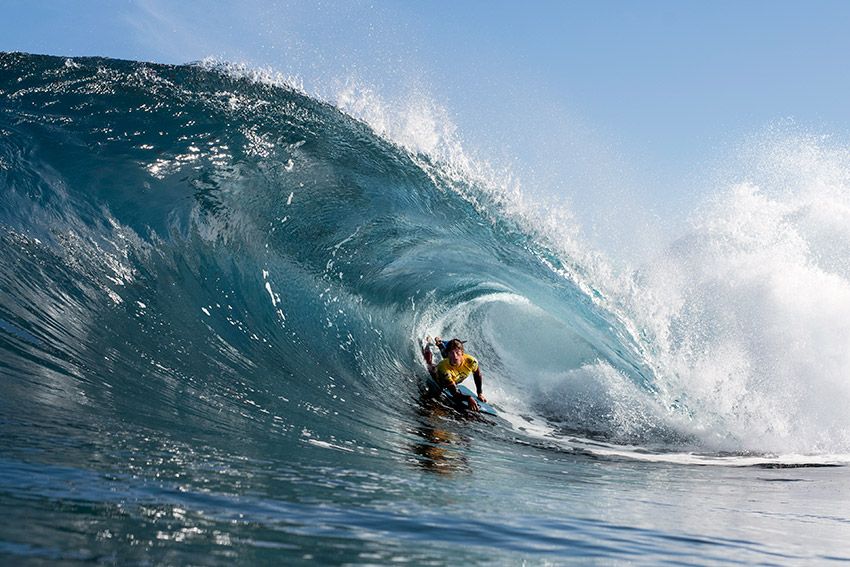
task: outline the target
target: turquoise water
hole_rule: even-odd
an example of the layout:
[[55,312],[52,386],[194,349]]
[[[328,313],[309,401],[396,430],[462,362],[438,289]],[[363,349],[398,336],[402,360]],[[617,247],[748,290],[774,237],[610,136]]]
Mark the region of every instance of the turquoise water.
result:
[[[711,281],[677,299],[685,306],[668,316],[649,267],[625,283],[529,216],[510,194],[442,159],[401,146],[335,107],[293,89],[215,65],[169,66],[108,60],[0,54],[0,379],[0,500],[6,519],[0,526],[0,557],[5,563],[304,564],[592,563],[681,564],[850,562],[847,464],[850,451],[844,382],[795,342],[784,360],[772,334],[753,335],[741,321],[730,323],[729,289],[747,288],[733,271],[728,288]],[[487,396],[500,411],[500,419],[474,419],[423,399],[419,340],[432,334],[463,337],[483,366]],[[743,316],[764,324],[767,308]],[[710,230],[689,251],[708,249]],[[827,317],[814,323],[840,334]]]

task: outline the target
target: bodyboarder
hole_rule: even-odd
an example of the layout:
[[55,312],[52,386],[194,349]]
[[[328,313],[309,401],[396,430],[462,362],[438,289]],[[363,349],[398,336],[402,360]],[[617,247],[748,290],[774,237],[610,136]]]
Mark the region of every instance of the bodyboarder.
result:
[[[442,388],[448,389],[456,400],[467,399],[470,409],[477,412],[479,408],[477,401],[488,402],[483,393],[483,380],[478,361],[473,357],[465,353],[463,342],[456,338],[446,342],[437,337],[433,340],[444,358],[436,366],[433,363],[429,340],[422,351],[429,373],[438,385]],[[464,381],[472,373],[476,387],[477,396],[465,396],[458,390],[457,385]]]

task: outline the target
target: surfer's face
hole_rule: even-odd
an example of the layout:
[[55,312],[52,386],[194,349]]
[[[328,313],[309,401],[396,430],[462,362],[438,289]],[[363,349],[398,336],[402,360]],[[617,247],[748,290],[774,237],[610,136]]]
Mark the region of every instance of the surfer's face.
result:
[[455,348],[449,351],[447,355],[452,366],[456,366],[460,365],[463,359],[463,350]]

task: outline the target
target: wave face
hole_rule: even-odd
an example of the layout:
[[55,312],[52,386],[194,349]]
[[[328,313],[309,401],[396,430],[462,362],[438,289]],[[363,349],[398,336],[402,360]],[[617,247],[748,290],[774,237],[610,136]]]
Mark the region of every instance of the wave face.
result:
[[[835,378],[849,365],[838,333],[833,360],[805,340],[807,329],[843,328],[820,306],[799,312],[820,290],[833,300],[839,316],[848,304],[846,253],[823,258],[825,273],[810,264],[805,243],[773,239],[794,224],[826,239],[847,227],[818,218],[828,208],[765,206],[757,189],[738,188],[715,204],[692,234],[633,276],[615,278],[591,254],[567,249],[539,218],[517,212],[511,196],[445,163],[390,142],[364,123],[287,85],[265,83],[215,66],[184,66],[2,54],[0,58],[0,334],[3,434],[0,450],[8,486],[50,499],[59,478],[86,488],[85,499],[111,508],[97,517],[120,517],[122,502],[163,502],[153,479],[169,478],[169,517],[179,523],[194,505],[225,522],[242,513],[303,518],[318,514],[344,538],[347,519],[330,509],[308,507],[331,491],[338,507],[409,489],[398,467],[410,462],[445,471],[472,466],[431,422],[456,420],[419,399],[424,375],[417,343],[426,335],[461,336],[483,364],[486,391],[506,419],[493,423],[462,423],[459,445],[470,431],[492,442],[506,470],[522,464],[514,447],[556,443],[561,449],[642,457],[693,452],[822,455],[850,452],[846,415],[847,381]],[[275,510],[251,495],[286,492]],[[801,328],[790,345],[781,330],[802,317]],[[311,535],[293,529],[289,546]],[[329,462],[348,473],[328,477]],[[789,265],[796,267],[791,280],[778,277]],[[758,211],[760,225],[745,224]],[[361,526],[379,521],[362,515]],[[743,234],[743,225],[764,229]]]
[[[496,394],[519,399],[543,374],[600,366],[649,391],[651,379],[620,336],[611,334],[612,319],[568,276],[569,264],[538,242],[519,217],[508,214],[497,194],[375,135],[365,124],[290,88],[260,83],[217,68],[171,67],[93,59],[71,60],[5,55],[3,62],[3,266],[3,335],[6,369],[18,401],[45,403],[44,409],[157,427],[169,432],[257,429],[298,438],[306,428],[320,440],[345,432],[356,441],[370,437],[373,427],[408,411],[422,375],[417,343],[426,334],[460,335],[486,364],[489,381]],[[564,408],[541,401],[535,409],[575,429],[612,436],[618,429],[578,403],[575,415],[560,415]]]

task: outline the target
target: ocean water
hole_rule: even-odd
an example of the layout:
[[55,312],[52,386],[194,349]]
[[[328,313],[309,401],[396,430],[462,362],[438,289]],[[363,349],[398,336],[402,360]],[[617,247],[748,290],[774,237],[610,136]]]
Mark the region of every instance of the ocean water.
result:
[[[528,564],[817,564],[850,563],[850,153],[801,136],[754,150],[749,178],[724,188],[694,214],[686,233],[639,265],[626,269],[583,243],[565,211],[541,212],[530,199],[450,144],[436,144],[433,122],[387,118],[349,92],[332,103],[310,96],[290,83],[221,63],[171,66],[93,58],[73,59],[4,53],[0,57],[0,561],[4,564]],[[421,340],[428,335],[460,336],[480,362],[497,419],[462,414],[422,396]]]

